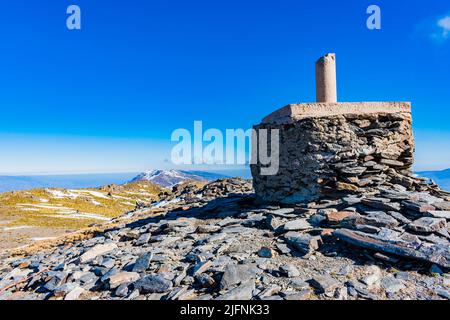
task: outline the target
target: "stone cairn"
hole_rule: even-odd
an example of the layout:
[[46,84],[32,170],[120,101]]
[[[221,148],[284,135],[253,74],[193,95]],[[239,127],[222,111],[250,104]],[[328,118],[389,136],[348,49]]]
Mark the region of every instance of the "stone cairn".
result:
[[[351,102],[337,103],[335,54],[329,54],[316,61],[316,79],[317,103],[290,104],[276,111],[264,118],[261,124],[254,126],[254,129],[279,129],[279,172],[275,175],[260,175],[263,165],[259,162],[251,166],[255,191],[259,199],[265,202],[300,203],[316,200],[326,197],[341,197],[346,194],[366,193],[368,189],[388,183],[400,184],[410,190],[420,190],[421,186],[413,179],[412,172],[414,145],[410,102]],[[270,142],[268,148],[270,153]]]

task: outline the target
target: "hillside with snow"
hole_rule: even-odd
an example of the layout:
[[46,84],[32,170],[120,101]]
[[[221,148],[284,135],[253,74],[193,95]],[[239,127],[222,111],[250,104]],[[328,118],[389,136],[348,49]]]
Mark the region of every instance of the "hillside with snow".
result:
[[148,181],[161,186],[169,188],[186,181],[196,181],[205,182],[227,177],[225,175],[196,171],[172,170],[150,170],[140,174],[131,180],[130,182],[144,181]]

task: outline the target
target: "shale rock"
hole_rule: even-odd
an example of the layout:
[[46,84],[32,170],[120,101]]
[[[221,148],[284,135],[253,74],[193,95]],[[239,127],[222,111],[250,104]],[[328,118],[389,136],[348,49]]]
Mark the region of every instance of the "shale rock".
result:
[[[143,211],[143,207],[118,219],[113,227],[108,224],[94,235],[85,239],[53,246],[48,249],[20,256],[4,255],[0,261],[0,299],[80,299],[122,300],[244,299],[300,300],[347,299],[448,299],[450,257],[448,227],[445,217],[429,216],[447,208],[449,194],[426,182],[411,177],[409,181],[421,191],[411,190],[401,184],[381,183],[357,195],[303,202],[292,205],[258,203],[252,191],[251,181],[239,179],[220,180],[205,185],[187,184],[161,196],[165,204]],[[347,176],[346,181],[357,183],[356,178]],[[367,169],[372,171],[375,165],[367,163]],[[389,204],[382,210],[378,203]],[[423,210],[432,205],[435,210]],[[366,162],[374,161],[364,156]]]

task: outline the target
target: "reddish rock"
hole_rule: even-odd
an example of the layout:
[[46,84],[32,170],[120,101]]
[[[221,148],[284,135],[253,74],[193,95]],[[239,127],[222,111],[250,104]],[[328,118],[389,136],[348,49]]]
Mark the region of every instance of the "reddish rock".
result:
[[327,220],[329,223],[333,224],[337,224],[339,223],[346,218],[355,214],[354,212],[346,211],[341,211],[337,212],[330,212],[326,214]]

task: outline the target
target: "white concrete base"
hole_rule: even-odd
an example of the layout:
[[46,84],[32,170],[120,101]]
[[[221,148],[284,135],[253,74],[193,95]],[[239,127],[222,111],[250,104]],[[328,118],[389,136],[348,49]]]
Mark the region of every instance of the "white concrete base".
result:
[[272,113],[263,119],[262,123],[271,123],[278,124],[291,123],[305,118],[316,117],[321,117],[337,115],[382,113],[386,113],[390,114],[395,113],[411,113],[411,102],[345,102],[339,103],[312,103],[290,104]]

